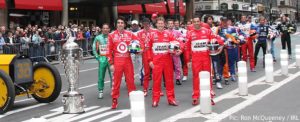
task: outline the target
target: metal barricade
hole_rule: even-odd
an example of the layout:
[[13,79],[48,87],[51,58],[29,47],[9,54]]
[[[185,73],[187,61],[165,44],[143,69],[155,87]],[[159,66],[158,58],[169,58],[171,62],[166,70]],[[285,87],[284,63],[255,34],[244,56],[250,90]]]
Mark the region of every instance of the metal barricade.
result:
[[[2,46],[2,52],[0,49],[0,54],[21,54],[26,55],[31,58],[34,62],[38,62],[43,61],[49,62],[54,61],[58,61],[60,52],[62,48],[62,45],[67,41],[65,40],[54,40],[54,42],[46,41],[47,42],[44,41],[40,43],[32,43],[34,42],[27,43],[23,43],[7,44]],[[92,47],[93,39],[91,38],[90,40],[86,39],[76,40],[76,41],[83,50],[85,56],[88,56],[92,54]]]
[[9,44],[3,45],[3,54],[20,54],[20,53],[21,47],[20,49],[21,45],[20,43],[15,43],[13,44]]
[[45,45],[45,54],[46,54],[45,56],[48,62],[49,60],[50,62],[54,60],[57,61],[59,59],[59,55],[62,48],[62,45],[67,41],[65,40],[54,40],[54,44],[53,42],[47,42]]

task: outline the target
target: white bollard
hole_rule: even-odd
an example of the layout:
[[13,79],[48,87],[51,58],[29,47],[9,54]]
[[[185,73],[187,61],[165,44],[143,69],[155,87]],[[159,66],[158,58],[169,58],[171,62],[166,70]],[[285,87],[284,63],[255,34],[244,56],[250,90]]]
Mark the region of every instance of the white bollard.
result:
[[246,62],[244,61],[239,61],[238,64],[238,77],[239,85],[238,83],[239,89],[239,95],[242,96],[247,96],[248,94],[248,85],[247,87],[248,82],[247,71]]
[[266,54],[265,57],[265,68],[266,80],[265,81],[269,83],[272,83],[274,80],[273,69],[274,71],[273,66],[273,59],[272,54]]
[[300,45],[296,45],[295,53],[296,57],[296,66],[300,67]]
[[288,55],[287,50],[281,50],[280,54],[281,62],[280,60],[281,68],[281,72],[282,74],[287,76],[288,74]]
[[200,108],[201,108],[200,110],[202,114],[211,114],[212,112],[211,100],[210,83],[210,73],[207,71],[202,71],[199,73],[200,81],[200,85],[199,83],[200,91]]
[[130,97],[131,114],[131,122],[144,122],[146,121],[145,116],[145,110],[144,93],[141,91],[133,91],[129,93]]

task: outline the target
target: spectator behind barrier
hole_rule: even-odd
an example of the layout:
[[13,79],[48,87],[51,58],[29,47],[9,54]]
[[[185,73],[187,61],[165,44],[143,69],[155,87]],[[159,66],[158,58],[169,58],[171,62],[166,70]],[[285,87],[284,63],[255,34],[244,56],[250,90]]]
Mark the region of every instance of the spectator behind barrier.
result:
[[2,33],[0,33],[0,54],[4,53],[3,52],[3,46],[6,44],[4,39],[2,35]]

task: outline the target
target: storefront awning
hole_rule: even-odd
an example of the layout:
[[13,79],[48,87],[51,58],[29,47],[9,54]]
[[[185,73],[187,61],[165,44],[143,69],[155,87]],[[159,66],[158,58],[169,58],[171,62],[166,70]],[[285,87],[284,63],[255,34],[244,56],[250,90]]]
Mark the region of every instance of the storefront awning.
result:
[[117,9],[118,13],[127,13],[138,14],[142,14],[143,13],[142,6],[140,5],[125,5],[121,6],[118,6]]
[[162,3],[147,4],[145,4],[146,12],[146,14],[154,14],[152,13],[161,14],[167,14],[166,5],[165,6],[164,2],[160,2]]
[[[171,16],[172,15],[174,15],[175,11],[174,5],[175,7],[174,2],[174,0],[168,0],[168,3]],[[183,0],[179,0],[179,11],[180,15],[185,15],[186,9],[185,11],[185,7],[183,3]]]
[[62,4],[62,0],[15,0],[15,8],[18,9],[22,9],[39,10],[48,10],[61,11],[63,9]]
[[0,0],[0,10],[2,8],[6,8],[6,5],[5,0]]

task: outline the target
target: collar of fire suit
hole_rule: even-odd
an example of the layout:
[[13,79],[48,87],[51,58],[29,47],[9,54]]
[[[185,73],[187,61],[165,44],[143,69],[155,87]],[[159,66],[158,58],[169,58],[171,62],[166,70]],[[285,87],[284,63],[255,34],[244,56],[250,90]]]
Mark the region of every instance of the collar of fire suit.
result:
[[102,38],[107,38],[108,36],[108,34],[100,34],[104,37]]
[[194,28],[193,30],[197,32],[200,32],[201,31],[203,27],[201,27],[198,29]]
[[169,32],[174,32],[175,31],[174,27],[173,29],[168,29]]
[[127,30],[118,31],[120,30],[114,30],[118,33],[117,34],[121,35],[119,34],[125,34],[125,31]]
[[243,25],[247,24],[247,22],[246,21],[242,22],[243,21],[239,22]]
[[146,32],[151,32],[152,30],[150,27],[148,30],[144,29],[141,31]]
[[264,24],[259,24],[259,27],[263,27],[267,25]]
[[157,30],[158,35],[159,34],[163,34],[165,31],[166,30],[159,31],[161,30]]

